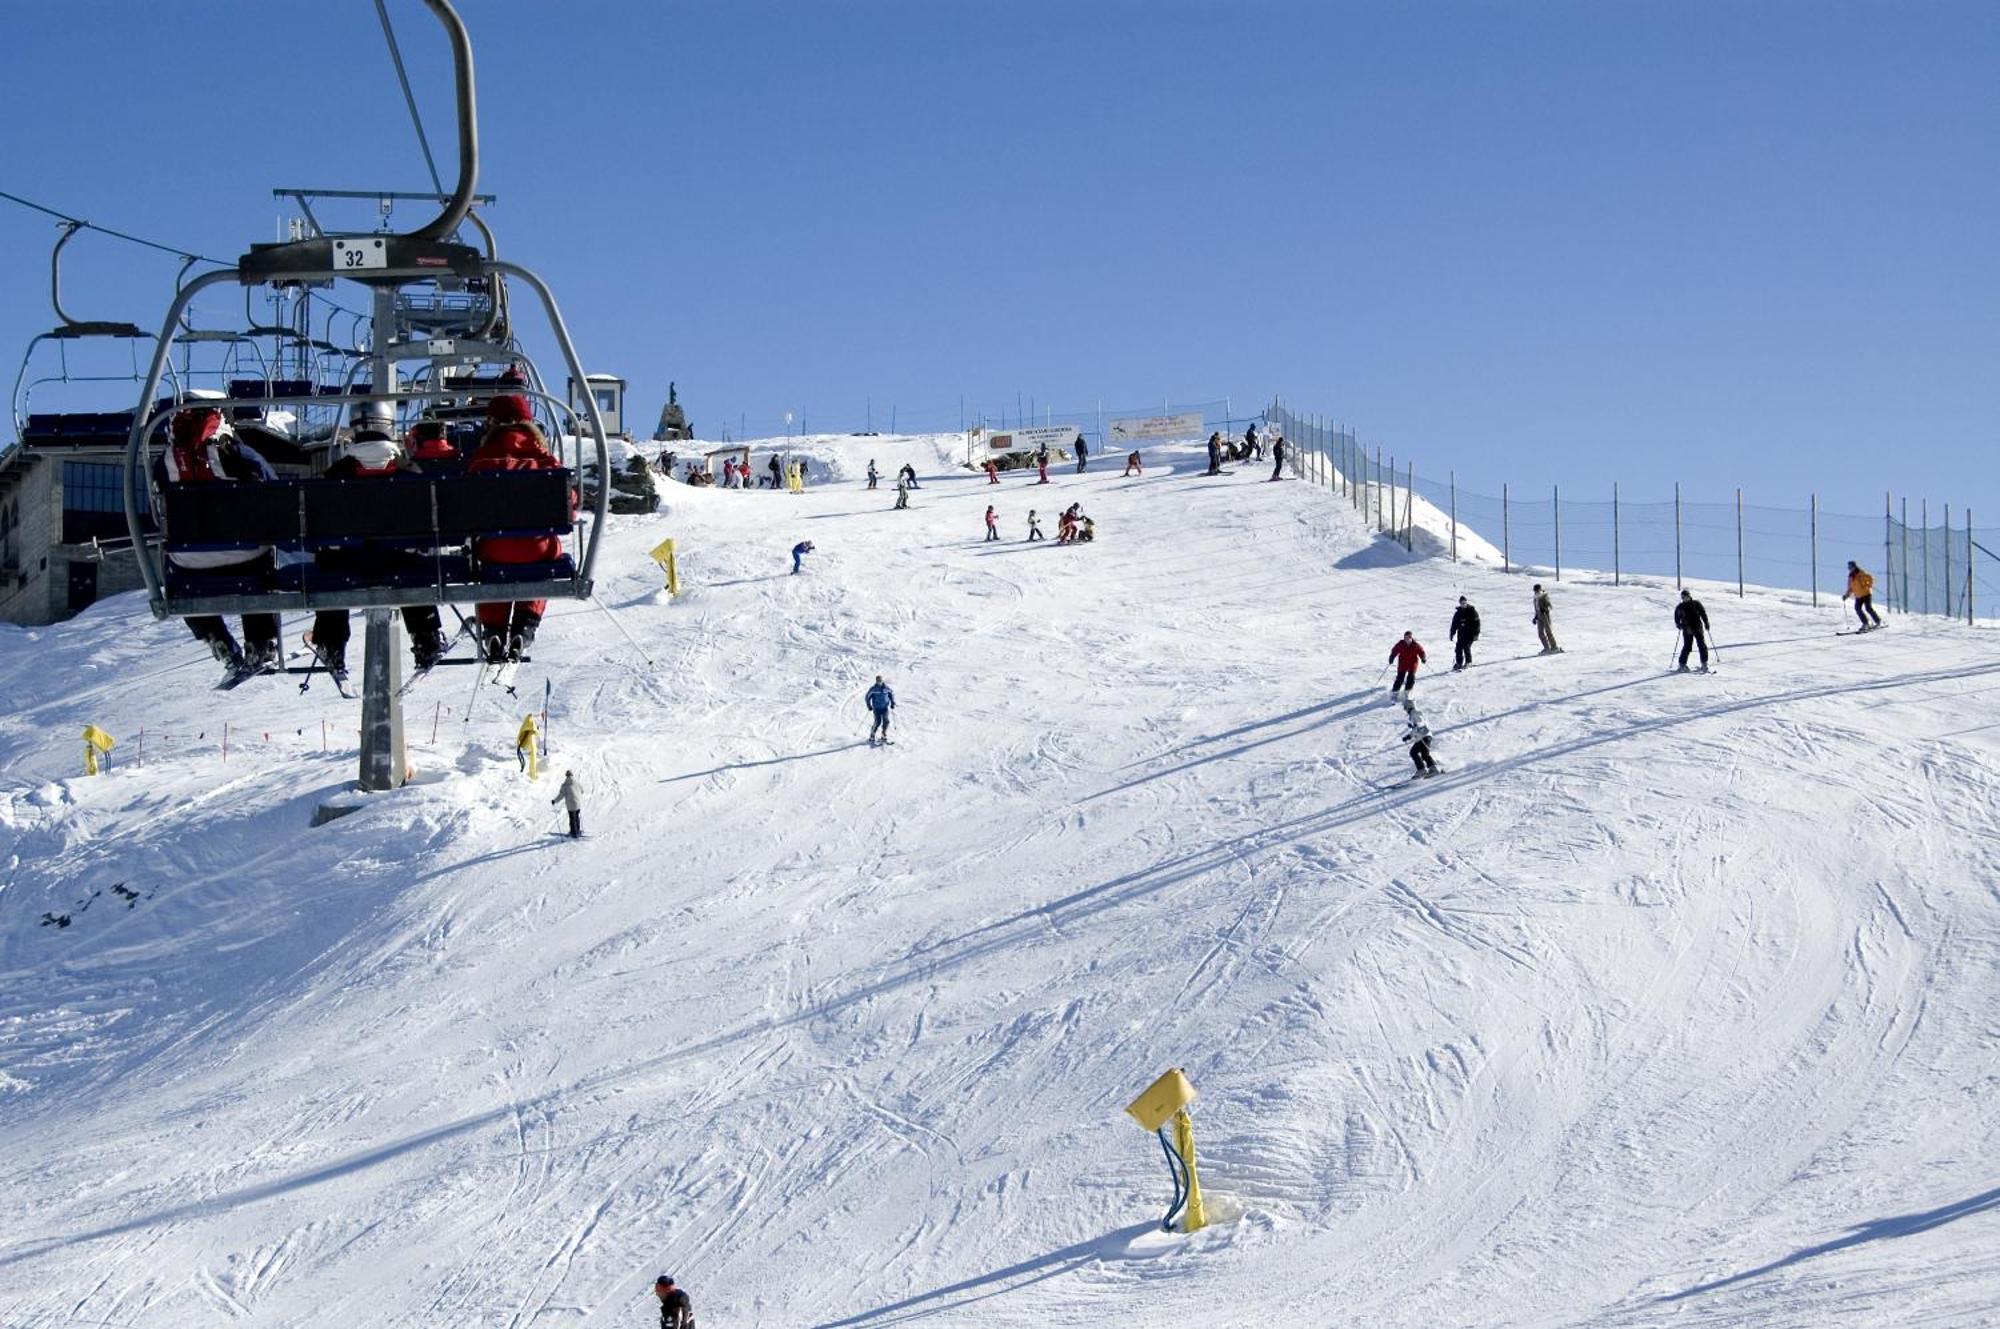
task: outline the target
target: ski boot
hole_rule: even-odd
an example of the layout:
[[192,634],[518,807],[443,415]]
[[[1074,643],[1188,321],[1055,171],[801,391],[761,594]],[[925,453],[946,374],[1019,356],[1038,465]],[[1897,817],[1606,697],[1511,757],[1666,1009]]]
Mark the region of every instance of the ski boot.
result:
[[251,673],[269,673],[278,672],[283,664],[280,644],[275,640],[249,643],[244,655],[244,666]]
[[507,643],[505,633],[498,629],[481,627],[481,646],[484,660],[487,664],[496,665],[507,663]]
[[509,635],[506,650],[506,660],[511,663],[519,663],[533,643],[536,629],[533,624],[516,625]]
[[345,658],[344,647],[327,647],[316,645],[312,648],[315,656],[322,668],[336,681],[344,681],[348,673]]
[[444,654],[449,644],[442,632],[433,631],[427,639],[417,639],[412,643],[413,660],[417,673],[427,673]]

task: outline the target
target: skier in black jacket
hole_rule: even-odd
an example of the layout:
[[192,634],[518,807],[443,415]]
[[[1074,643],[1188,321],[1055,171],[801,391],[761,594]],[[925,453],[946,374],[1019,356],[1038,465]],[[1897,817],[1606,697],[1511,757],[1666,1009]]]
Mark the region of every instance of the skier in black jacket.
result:
[[690,1299],[687,1293],[676,1286],[672,1277],[664,1274],[658,1277],[653,1289],[661,1304],[660,1329],[694,1329],[695,1321]]
[[1273,471],[1269,479],[1273,481],[1281,480],[1288,448],[1287,442],[1282,434],[1277,437],[1271,448],[1271,453],[1274,463]]
[[1705,609],[1689,590],[1682,589],[1680,599],[1673,612],[1674,624],[1681,634],[1681,645],[1678,661],[1678,672],[1689,672],[1689,653],[1698,648],[1701,672],[1709,669],[1709,646],[1706,639],[1710,624]]
[[1481,625],[1478,612],[1465,596],[1461,596],[1450,623],[1449,637],[1455,642],[1454,672],[1470,668],[1472,661],[1472,646],[1480,634]]

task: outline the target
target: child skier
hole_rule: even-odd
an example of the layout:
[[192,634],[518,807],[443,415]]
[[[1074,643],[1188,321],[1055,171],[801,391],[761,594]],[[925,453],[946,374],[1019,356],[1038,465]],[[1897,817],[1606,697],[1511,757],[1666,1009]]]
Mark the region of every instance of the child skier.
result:
[[796,575],[801,572],[803,555],[814,551],[815,545],[810,541],[801,541],[792,548],[791,553],[793,562],[792,575]]
[[984,466],[990,485],[998,485],[1000,481],[996,463],[990,458],[985,461]]
[[910,485],[907,477],[899,474],[896,486],[897,497],[894,507],[899,510],[909,508],[909,502],[908,498]]
[[1439,768],[1430,751],[1432,737],[1431,732],[1423,722],[1415,707],[1412,699],[1406,695],[1402,700],[1407,725],[1401,740],[1409,744],[1409,753],[1415,767],[1416,778],[1426,778],[1438,774]]
[[994,506],[989,504],[985,510],[986,542],[994,542],[1000,539],[997,527],[997,515]]
[[867,479],[866,489],[873,490],[878,487],[879,473],[875,461],[871,458],[868,463],[866,475]]
[[1028,515],[1028,531],[1027,542],[1032,542],[1042,540],[1046,538],[1039,524],[1036,512],[1031,509]]

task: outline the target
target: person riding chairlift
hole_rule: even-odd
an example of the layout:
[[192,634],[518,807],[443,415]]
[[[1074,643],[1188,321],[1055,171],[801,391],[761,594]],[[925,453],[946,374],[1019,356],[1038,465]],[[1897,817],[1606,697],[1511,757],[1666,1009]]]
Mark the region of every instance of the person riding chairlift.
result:
[[[392,409],[384,402],[357,403],[350,412],[350,436],[324,474],[329,480],[374,480],[401,474],[421,474],[424,470],[394,441]],[[338,679],[347,676],[346,648],[351,636],[349,610],[342,608],[317,611],[312,630],[312,648],[323,666]],[[439,611],[435,605],[410,605],[402,609],[416,668],[421,672],[432,667],[446,647]],[[364,578],[388,572],[397,559],[396,554],[363,544],[353,549],[338,548],[321,551],[316,562],[321,570],[350,572]]]
[[[218,408],[193,406],[175,413],[170,424],[168,448],[154,464],[155,485],[274,481],[276,474],[262,455],[240,442]],[[281,624],[277,614],[253,613],[242,615],[245,648],[240,648],[220,615],[195,616],[184,620],[196,638],[208,645],[218,660],[235,672],[273,670],[281,664]],[[188,551],[168,554],[169,561],[184,571],[213,575],[226,574],[267,577],[275,572],[273,551],[267,547],[250,552],[235,550]]]
[[[527,396],[501,392],[487,401],[488,428],[467,466],[467,474],[558,468],[559,464],[532,418],[532,408]],[[520,660],[531,645],[546,606],[546,600],[479,603],[476,607],[485,657],[490,664]],[[561,557],[561,540],[553,535],[482,538],[474,544],[480,561],[499,564],[551,563]],[[576,498],[573,490],[570,498],[573,512]]]

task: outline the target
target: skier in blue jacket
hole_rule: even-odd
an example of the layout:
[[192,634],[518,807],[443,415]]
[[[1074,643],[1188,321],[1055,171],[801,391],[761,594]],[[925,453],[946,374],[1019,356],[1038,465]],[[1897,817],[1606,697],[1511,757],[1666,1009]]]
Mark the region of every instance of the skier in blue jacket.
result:
[[792,574],[796,575],[801,571],[803,555],[813,551],[815,546],[811,541],[801,541],[792,548],[791,552],[793,563]]
[[893,692],[879,674],[866,694],[866,705],[874,717],[868,741],[872,745],[889,743],[890,712],[896,705]]

